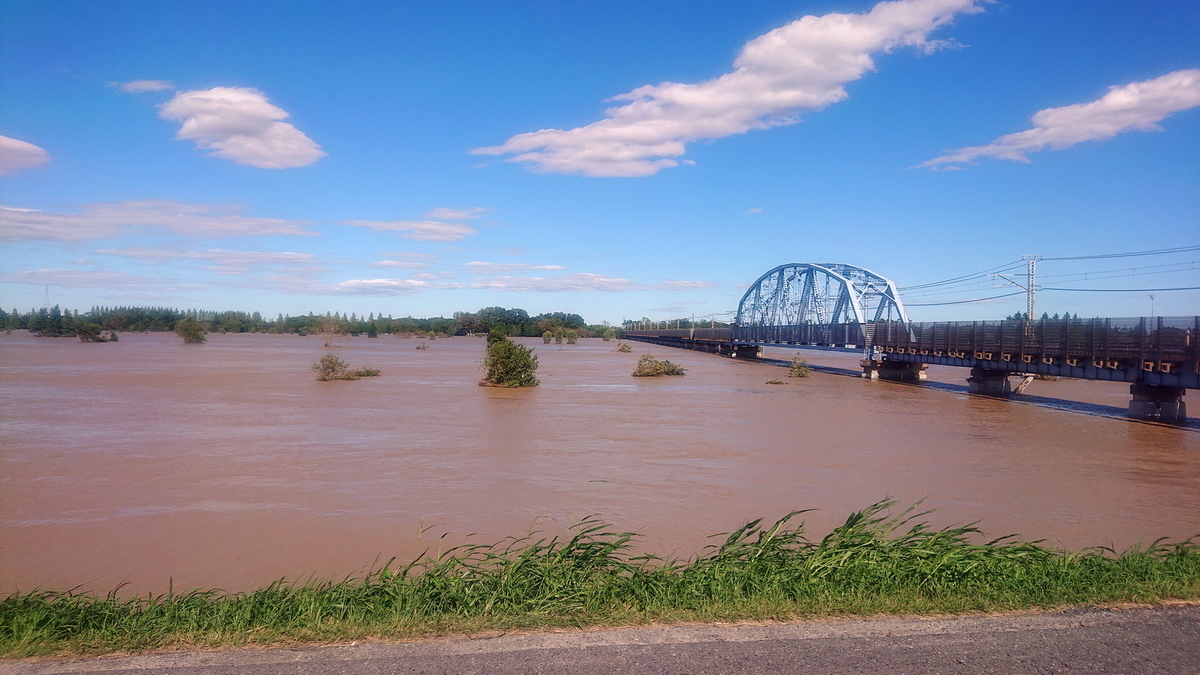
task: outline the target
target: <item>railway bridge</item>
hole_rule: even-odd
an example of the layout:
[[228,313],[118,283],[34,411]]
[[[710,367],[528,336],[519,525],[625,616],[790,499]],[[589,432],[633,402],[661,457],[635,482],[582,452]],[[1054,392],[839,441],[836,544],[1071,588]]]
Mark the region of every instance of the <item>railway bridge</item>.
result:
[[[792,263],[774,268],[760,277],[744,294],[732,327],[665,330],[626,330],[627,339],[745,358],[760,358],[764,346],[862,351],[862,377],[922,381],[929,364],[969,368],[968,386],[971,393],[1003,397],[1022,390],[1037,375],[1128,382],[1131,390],[1130,417],[1178,422],[1186,419],[1185,390],[1200,388],[1200,316],[913,323],[909,321],[894,283],[865,269],[845,264]],[[1024,379],[1015,389],[1008,378],[1021,375]]]

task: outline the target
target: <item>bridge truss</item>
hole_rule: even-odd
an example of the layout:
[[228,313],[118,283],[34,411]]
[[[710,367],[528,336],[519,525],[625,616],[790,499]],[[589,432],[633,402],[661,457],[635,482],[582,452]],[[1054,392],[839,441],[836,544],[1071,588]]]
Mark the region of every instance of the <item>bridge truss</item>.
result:
[[774,327],[812,325],[834,327],[847,323],[861,324],[896,321],[909,322],[893,282],[870,271],[856,266],[838,263],[792,263],[777,267],[764,274],[749,288],[740,301],[735,324],[740,327]]

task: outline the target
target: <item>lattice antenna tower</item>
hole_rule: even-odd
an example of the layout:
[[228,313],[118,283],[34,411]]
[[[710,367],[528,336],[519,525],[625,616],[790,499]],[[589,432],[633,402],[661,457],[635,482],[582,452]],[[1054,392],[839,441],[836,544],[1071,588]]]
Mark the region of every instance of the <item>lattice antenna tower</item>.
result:
[[48,284],[44,287],[43,309],[50,309],[50,295],[49,288]]

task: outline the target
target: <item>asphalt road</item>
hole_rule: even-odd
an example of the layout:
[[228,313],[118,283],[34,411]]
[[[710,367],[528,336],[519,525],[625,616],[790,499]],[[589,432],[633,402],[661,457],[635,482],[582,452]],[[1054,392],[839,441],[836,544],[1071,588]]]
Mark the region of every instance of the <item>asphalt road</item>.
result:
[[393,644],[373,643],[327,647],[240,650],[83,659],[0,662],[0,673],[26,675],[60,673],[137,673],[265,675],[269,674],[512,673],[645,673],[658,674],[777,673],[1132,673],[1200,673],[1200,604],[1153,608],[1093,609],[1048,613],[946,618],[900,618],[818,621],[771,625],[695,626],[506,635]]

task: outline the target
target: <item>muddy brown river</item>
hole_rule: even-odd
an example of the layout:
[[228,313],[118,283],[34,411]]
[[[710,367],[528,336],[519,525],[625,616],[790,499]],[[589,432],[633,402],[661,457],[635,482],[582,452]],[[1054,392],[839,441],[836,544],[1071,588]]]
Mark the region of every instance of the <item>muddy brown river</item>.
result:
[[[804,355],[824,369],[782,386],[764,384],[787,373],[779,366],[641,344],[625,355],[599,339],[558,346],[525,339],[540,358],[541,387],[522,391],[477,387],[484,340],[464,337],[432,341],[422,352],[413,338],[346,338],[342,347],[326,350],[316,338],[287,335],[213,335],[205,345],[186,346],[173,334],[123,334],[117,344],[82,344],[76,340],[35,338],[19,330],[0,337],[0,590],[78,587],[104,591],[126,582],[125,593],[201,587],[244,590],[281,578],[344,576],[394,556],[406,560],[465,541],[490,542],[539,530],[553,532],[591,513],[641,535],[640,546],[657,553],[690,557],[719,533],[758,517],[776,518],[794,509],[817,508],[806,520],[818,535],[856,510],[889,495],[906,503],[925,498],[935,525],[978,520],[989,535],[1016,533],[1070,549],[1104,544],[1123,548],[1163,536],[1179,539],[1200,533],[1200,424],[1175,427],[1123,419],[1128,385],[1080,381],[1034,382],[1024,397],[1009,401],[965,395],[965,370],[932,367],[929,384],[909,385],[852,378],[856,355],[806,351]],[[355,366],[377,366],[383,375],[354,382],[316,382],[309,366],[328,350]],[[688,367],[686,378],[630,378],[635,360],[646,350]],[[767,349],[769,357],[791,358],[792,350]]]

